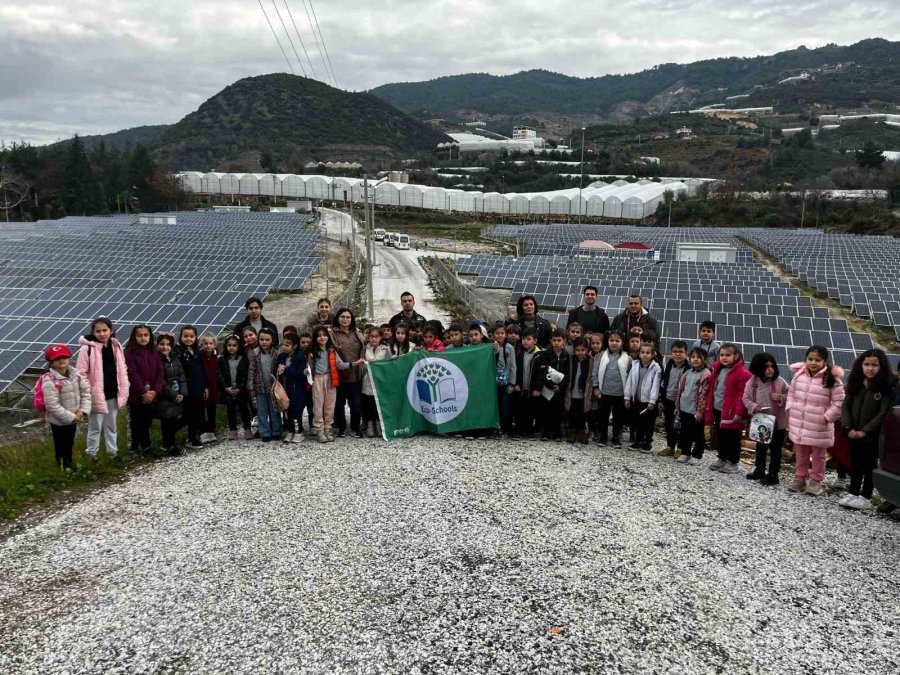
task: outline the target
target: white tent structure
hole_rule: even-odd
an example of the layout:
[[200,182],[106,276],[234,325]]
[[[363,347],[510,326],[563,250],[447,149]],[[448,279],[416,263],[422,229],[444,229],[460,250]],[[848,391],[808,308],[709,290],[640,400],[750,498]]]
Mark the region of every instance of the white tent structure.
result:
[[[645,180],[638,182],[616,181],[612,184],[597,182],[585,187],[533,193],[487,193],[400,183],[369,183],[369,198],[379,205],[461,212],[484,212],[517,215],[558,215],[602,217],[613,219],[641,220],[653,214],[668,192],[674,196],[694,194],[699,187],[709,181],[702,179],[690,179],[683,182],[671,179],[664,179],[658,182]],[[359,178],[312,175],[251,173],[245,174],[188,171],[177,174],[184,191],[197,194],[210,194],[344,200],[345,196],[356,203],[364,200],[363,180]]]

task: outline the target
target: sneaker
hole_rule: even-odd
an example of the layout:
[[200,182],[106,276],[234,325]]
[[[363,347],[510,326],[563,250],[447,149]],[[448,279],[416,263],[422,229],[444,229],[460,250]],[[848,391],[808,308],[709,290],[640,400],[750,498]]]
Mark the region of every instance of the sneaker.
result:
[[186,450],[183,446],[179,445],[174,445],[170,450],[171,454],[175,456],[185,456]]
[[762,480],[766,475],[764,471],[758,468],[755,469],[755,470],[747,474],[746,473],[746,478],[750,480]]
[[317,432],[316,438],[319,443],[325,443],[329,442],[328,436],[322,431],[318,431],[320,432]]
[[839,476],[832,481],[831,486],[832,488],[842,490],[846,490],[849,486],[849,477],[841,477]]
[[605,438],[598,438],[597,441],[597,445],[600,447],[607,447],[608,445],[608,440]]
[[652,447],[648,445],[645,445],[640,447],[640,452],[644,454],[651,454],[652,452]]
[[688,466],[697,466],[701,464],[701,460],[697,458],[691,457],[689,458],[687,462]]
[[635,442],[631,442],[628,447],[628,449],[633,450],[640,450],[642,446],[639,443]]
[[857,510],[867,510],[873,508],[873,505],[870,499],[868,499],[863,496],[854,496],[854,498],[848,502],[847,507]]
[[617,438],[613,438],[612,440],[612,444],[613,448],[620,449],[623,447],[621,440]]
[[776,475],[772,475],[768,474],[760,480],[760,484],[766,486],[772,486],[780,484],[780,478]]
[[335,440],[335,435],[329,432],[330,433],[326,433],[326,435],[328,442],[334,442]]
[[714,471],[718,471],[724,467],[728,463],[723,459],[718,459],[708,466],[709,470]]
[[891,514],[897,509],[897,505],[887,501],[885,501],[877,507],[877,512],[881,514]]
[[675,460],[678,463],[687,464],[690,458],[692,458],[689,456],[691,455],[683,454]]
[[824,493],[825,489],[821,482],[813,480],[810,480],[808,484],[805,489],[805,493],[814,496],[820,496]]
[[838,505],[844,507],[849,507],[851,503],[855,500],[856,496],[848,493],[838,501]]
[[804,490],[806,486],[806,478],[795,477],[792,481],[788,486],[788,490],[796,492],[800,492]]
[[[344,438],[347,434],[347,429],[345,428],[343,429],[339,429],[338,428],[336,436]],[[333,432],[332,434],[328,434],[334,436]]]
[[294,437],[293,433],[288,432],[283,435],[282,440],[283,443],[291,443]]
[[671,447],[665,447],[656,453],[659,456],[666,457],[670,457],[675,454],[675,450]]
[[355,438],[363,438],[363,433],[360,431],[355,429],[350,431],[350,435]]
[[231,441],[237,440],[238,436],[238,435],[237,431],[229,431],[228,434],[228,440]]
[[289,441],[293,444],[298,444],[302,443],[303,439],[303,434],[301,433],[296,433],[298,434],[293,434],[291,440]]
[[251,429],[248,429],[244,430],[243,438],[246,440],[252,440],[254,436],[253,432]]
[[726,462],[724,466],[718,470],[720,473],[729,474],[739,473],[740,469],[738,465],[734,463],[730,462]]

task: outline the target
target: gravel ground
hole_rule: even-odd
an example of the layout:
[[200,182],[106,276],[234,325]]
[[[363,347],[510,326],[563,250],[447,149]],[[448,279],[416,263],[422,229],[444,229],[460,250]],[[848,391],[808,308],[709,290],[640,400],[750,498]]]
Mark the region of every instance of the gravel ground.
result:
[[154,465],[122,484],[106,488],[0,544],[0,673],[220,673],[224,672],[433,673],[532,672],[665,673],[899,673],[900,590],[897,583],[898,522],[893,519],[841,510],[833,497],[815,498],[752,484],[741,475],[727,476],[628,451],[536,442],[474,441],[422,437],[399,444],[341,438],[333,445],[228,443]]

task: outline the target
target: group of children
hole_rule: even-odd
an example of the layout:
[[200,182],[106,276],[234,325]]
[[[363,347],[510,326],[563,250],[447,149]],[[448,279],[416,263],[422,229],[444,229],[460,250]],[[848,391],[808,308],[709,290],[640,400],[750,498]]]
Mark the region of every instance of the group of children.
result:
[[756,467],[746,478],[777,485],[785,439],[791,438],[797,461],[791,490],[822,495],[827,449],[834,445],[836,421],[849,441],[851,456],[849,493],[841,504],[853,508],[870,507],[881,422],[896,396],[896,379],[882,350],[869,350],[856,359],[845,389],[842,369],[830,363],[826,347],[810,346],[803,363],[793,365],[790,385],[781,377],[775,358],[767,353],[756,354],[747,368],[736,344],[715,342],[715,324],[703,321],[693,345],[677,339],[663,363],[653,335],[639,331],[583,334],[578,324],[551,331],[550,344],[541,349],[535,329],[501,322],[489,327],[478,321],[444,327],[438,322],[367,325],[359,333],[366,350],[357,361],[344,361],[334,343],[335,326],[319,325],[308,335],[289,325],[279,337],[271,328],[247,328],[226,338],[219,354],[215,336],[183,325],[177,337],[163,332],[154,337],[148,325],[135,326],[125,347],[115,338],[112,321],[101,317],[92,322],[91,333],[81,339],[77,370],[71,367],[68,347],[56,344],[45,351],[51,370],[40,379],[40,399],[51,426],[59,465],[71,469],[75,424],[88,416],[87,455],[96,457],[103,436],[109,456],[117,455],[116,411],[128,404],[132,453],[150,452],[152,420],[160,418],[162,446],[156,453],[184,454],[175,436],[181,427],[187,427],[187,447],[199,449],[215,439],[217,405],[225,406],[230,439],[254,437],[252,422],[255,417],[261,441],[299,442],[303,437],[302,412],[307,410],[308,432],[324,443],[333,441],[336,398],[342,370],[362,369],[362,419],[367,437],[380,435],[375,398],[366,363],[401,356],[416,348],[436,352],[486,343],[494,345],[500,430],[482,433],[561,440],[565,421],[567,442],[589,443],[592,435],[599,446],[622,447],[626,426],[629,448],[650,454],[659,412],[663,415],[666,446],[657,453],[689,466],[699,465],[708,444],[716,449],[717,458],[708,468],[724,473],[738,473],[743,432],[755,414],[767,417],[771,430],[756,446]]

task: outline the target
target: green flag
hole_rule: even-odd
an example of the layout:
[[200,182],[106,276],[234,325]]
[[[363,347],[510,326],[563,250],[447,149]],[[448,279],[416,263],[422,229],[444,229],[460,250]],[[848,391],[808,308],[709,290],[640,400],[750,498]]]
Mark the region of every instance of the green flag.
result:
[[493,345],[478,345],[438,352],[415,351],[393,360],[374,361],[368,364],[383,434],[385,440],[409,437],[422,432],[443,434],[460,432],[465,430],[495,428],[499,427],[495,357]]

